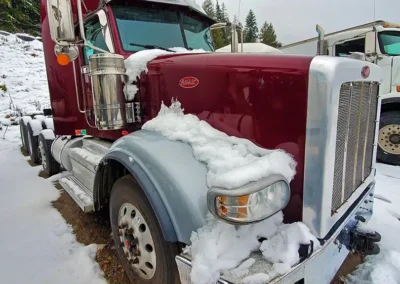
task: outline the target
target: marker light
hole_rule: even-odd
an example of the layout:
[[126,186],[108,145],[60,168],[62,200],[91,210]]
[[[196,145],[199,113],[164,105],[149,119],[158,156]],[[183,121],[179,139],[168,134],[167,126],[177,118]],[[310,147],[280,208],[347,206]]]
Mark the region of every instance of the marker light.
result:
[[255,222],[263,220],[285,208],[290,198],[290,187],[283,177],[279,175],[274,175],[260,181],[244,186],[240,188],[231,190],[218,188],[212,188],[208,193],[208,205],[209,209],[214,216],[223,220],[229,223],[239,224],[243,224]]
[[57,55],[57,60],[58,64],[63,65],[61,66],[65,66],[69,64],[70,60],[68,55],[64,53],[61,53]]
[[399,84],[396,88],[397,92],[400,92],[400,86]]

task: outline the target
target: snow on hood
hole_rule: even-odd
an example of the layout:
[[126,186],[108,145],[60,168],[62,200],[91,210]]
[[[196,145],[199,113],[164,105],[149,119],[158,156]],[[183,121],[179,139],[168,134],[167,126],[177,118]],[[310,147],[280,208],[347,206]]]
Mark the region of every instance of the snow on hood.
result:
[[295,174],[295,167],[296,163],[290,155],[282,150],[269,150],[258,147],[249,140],[230,136],[220,131],[215,129],[206,122],[201,120],[197,116],[190,114],[184,114],[181,105],[178,101],[173,101],[170,107],[166,107],[163,103],[158,116],[144,124],[142,128],[148,130],[159,132],[170,140],[186,142],[191,145],[196,159],[206,164],[208,168],[207,181],[209,187],[220,187],[230,189],[236,188],[242,186],[251,182],[255,182],[273,174],[281,174],[290,182]]
[[128,77],[128,82],[126,82],[124,89],[125,99],[128,101],[132,101],[135,97],[138,90],[136,83],[142,72],[148,72],[147,64],[159,56],[166,55],[180,54],[187,53],[202,53],[207,52],[201,49],[190,50],[180,47],[169,48],[172,52],[164,50],[156,49],[148,49],[137,52],[128,57],[125,61],[126,74]]

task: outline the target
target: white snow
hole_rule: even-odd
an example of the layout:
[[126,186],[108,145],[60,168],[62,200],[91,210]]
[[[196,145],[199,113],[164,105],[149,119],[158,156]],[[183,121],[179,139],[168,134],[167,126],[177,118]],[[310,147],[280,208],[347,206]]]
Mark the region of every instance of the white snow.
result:
[[28,122],[28,126],[29,124],[32,129],[32,131],[34,136],[38,136],[43,128],[42,127],[41,121],[39,120],[34,119],[29,121]]
[[[234,275],[240,277],[248,274],[248,269],[254,263],[254,259],[247,259],[251,252],[261,250],[266,260],[273,264],[272,268],[268,273],[268,279],[272,279],[280,275],[287,273],[299,260],[298,251],[300,244],[309,244],[311,239],[314,243],[314,251],[317,251],[320,247],[316,238],[312,235],[307,227],[303,223],[283,224],[283,216],[282,211],[267,219],[261,222],[246,226],[240,226],[236,227],[208,216],[208,221],[206,226],[201,228],[191,236],[191,241],[192,245],[186,248],[184,251],[192,256],[192,262],[191,281],[195,284],[201,284],[214,283],[220,276],[221,270],[229,270]],[[261,245],[258,240],[261,236],[267,239]],[[246,277],[247,281],[256,281],[251,278]]]
[[[5,115],[40,113],[42,108],[50,103],[47,80],[42,43],[36,40],[30,41],[23,41],[13,34],[5,35],[0,35],[0,118],[4,118]],[[5,86],[6,91],[3,90],[1,86]]]
[[380,254],[373,256],[367,256],[364,263],[360,265],[352,274],[347,277],[346,282],[357,284],[378,284],[382,283],[389,284],[395,284],[399,283],[400,275],[400,244],[399,240],[400,232],[400,196],[399,192],[400,188],[400,167],[396,167],[382,164],[377,165],[376,185],[375,192],[378,196],[375,200],[374,207],[374,213],[371,219],[366,226],[363,226],[363,230],[373,230],[378,232],[382,235],[382,239],[379,245],[381,250]]
[[70,152],[75,154],[79,156],[84,160],[88,161],[90,164],[94,165],[98,165],[100,162],[102,158],[102,156],[97,155],[87,150],[80,148],[74,148],[70,149]]
[[259,273],[247,277],[242,280],[242,283],[245,284],[263,284],[268,282],[271,280],[269,276],[269,275],[263,273]]
[[24,122],[26,126],[27,124],[31,119],[32,121],[32,117],[30,116],[23,116],[22,119]]
[[74,190],[74,194],[87,205],[91,204],[92,202],[91,198],[78,186],[73,182],[66,178],[61,178],[59,181],[62,183],[66,184],[73,192]]
[[4,118],[2,119],[0,119],[0,124],[4,126],[10,126],[12,124],[10,119]]
[[66,171],[64,171],[62,172],[52,176],[47,179],[48,180],[54,183],[54,182],[58,182],[61,179],[65,177],[71,176],[72,174],[73,173]]
[[[51,202],[57,200],[59,196],[59,192],[50,181],[37,176],[43,167],[32,167],[28,162],[30,158],[22,155],[20,149],[21,142],[19,129],[19,125],[11,125],[6,133],[5,138],[0,140],[0,225],[1,229],[0,240],[0,267],[1,283],[24,283],[41,284],[46,283],[69,284],[106,284],[103,274],[95,259],[98,245],[94,244],[85,246],[77,242],[71,226],[67,224],[58,211],[52,206]],[[36,40],[25,42],[10,34],[6,36],[0,34],[0,120],[7,115],[34,113],[39,113],[38,104],[44,105],[49,103],[48,88],[42,49],[42,43]],[[4,83],[8,89],[5,93],[1,88]],[[25,122],[30,121],[31,117],[22,117]]]
[[163,103],[158,116],[144,124],[142,128],[148,130],[159,132],[170,140],[176,141],[180,141],[191,144],[195,158],[199,161],[206,163],[208,168],[207,181],[209,187],[220,187],[231,189],[239,187],[249,183],[254,182],[273,174],[281,174],[290,182],[295,174],[295,162],[290,155],[281,150],[267,150],[259,147],[248,140],[232,137],[211,127],[207,122],[199,120],[197,116],[189,114],[184,114],[179,101],[173,101],[170,107],[166,107]]
[[201,49],[192,50],[188,50],[184,48],[180,47],[174,47],[169,49],[174,52],[164,50],[156,49],[148,49],[140,51],[135,53],[130,56],[125,61],[126,74],[128,77],[128,81],[125,85],[124,90],[125,97],[127,101],[131,101],[134,99],[138,89],[136,85],[132,84],[137,81],[141,73],[148,71],[147,66],[148,63],[159,56],[166,55],[170,55],[186,53],[204,53],[205,51]]
[[42,134],[46,140],[54,140],[55,138],[55,137],[54,133],[52,129],[45,129],[41,130],[40,134]]
[[52,118],[45,118],[44,121],[47,129],[51,129],[54,130],[54,122]]
[[35,114],[34,119],[40,120],[39,121],[43,122],[46,118],[44,115],[36,115]]
[[51,182],[38,176],[41,167],[31,167],[28,162],[29,158],[22,155],[19,148],[20,142],[16,143],[14,137],[19,137],[19,126],[11,126],[4,140],[0,138],[0,225],[1,229],[0,240],[0,267],[1,283],[25,283],[40,284],[47,283],[68,284],[72,283],[83,284],[95,284],[106,283],[99,265],[94,260],[98,245],[85,246],[77,242],[71,226],[67,224],[58,211],[50,203],[59,198],[59,192]]

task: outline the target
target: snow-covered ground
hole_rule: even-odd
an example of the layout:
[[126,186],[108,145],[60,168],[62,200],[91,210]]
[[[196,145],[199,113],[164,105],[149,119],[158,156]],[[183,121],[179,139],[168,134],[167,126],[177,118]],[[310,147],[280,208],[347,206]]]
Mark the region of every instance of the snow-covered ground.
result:
[[366,261],[357,268],[347,279],[348,283],[378,284],[379,283],[392,284],[400,283],[400,243],[399,239],[400,235],[400,167],[396,167],[382,164],[378,164],[376,180],[374,214],[367,226],[368,227],[378,232],[382,235],[382,239],[379,245],[381,249],[380,255],[366,257]]
[[[20,151],[19,125],[8,126],[8,131],[2,140],[5,126],[0,134],[0,225],[2,230],[0,236],[0,283],[105,283],[100,268],[94,260],[97,245],[83,246],[77,242],[71,228],[56,210],[51,206],[51,202],[59,197],[59,191],[52,185],[51,180],[38,177],[39,167],[31,167],[28,163],[29,158],[22,155]],[[49,104],[47,84],[41,43],[37,41],[24,42],[13,35],[0,35],[0,122],[7,126],[11,121],[5,116],[13,115],[17,112],[34,112]],[[381,255],[366,257],[366,262],[347,278],[348,283],[399,283],[400,275],[400,242],[396,241],[400,233],[400,196],[397,192],[400,184],[400,168],[379,164],[377,177],[375,213],[368,226],[382,234]],[[265,252],[265,258],[277,261],[276,274],[288,270],[287,264],[292,264],[295,259],[274,259],[279,255],[287,258],[294,254],[280,255],[275,250],[271,255],[267,243],[259,249]],[[219,244],[202,238],[200,234],[196,237],[207,242],[199,242],[191,248],[206,258],[198,261],[215,261],[214,256],[209,249]],[[228,225],[221,224],[210,228],[216,235],[225,237],[229,235],[233,243],[240,237],[252,235],[241,230],[233,231],[225,230]],[[247,281],[267,280],[269,275],[256,275]],[[280,224],[282,215],[278,214],[266,222]],[[237,260],[229,258],[229,254],[223,254],[225,264]],[[252,264],[250,260],[241,265],[244,270]],[[216,271],[206,270],[203,275],[212,274]],[[282,231],[288,228],[300,229],[301,225],[297,227],[283,227]],[[212,174],[209,180],[213,184]],[[222,249],[229,250],[229,245]],[[197,273],[203,274],[200,268]]]
[[[94,260],[98,245],[85,246],[77,242],[73,231],[60,214],[50,203],[59,198],[59,192],[50,181],[37,176],[42,167],[31,167],[28,162],[29,157],[24,157],[20,150],[21,143],[18,125],[11,125],[3,138],[5,127],[0,132],[0,228],[0,283],[63,283],[67,284],[76,283],[106,283],[98,263]],[[49,97],[42,49],[40,41],[24,42],[13,35],[7,36],[0,35],[0,121],[6,124],[10,121],[4,117],[8,114],[13,114],[10,104],[10,95],[15,106],[24,111],[32,112],[49,103]],[[6,86],[7,91],[2,90],[1,85]]]

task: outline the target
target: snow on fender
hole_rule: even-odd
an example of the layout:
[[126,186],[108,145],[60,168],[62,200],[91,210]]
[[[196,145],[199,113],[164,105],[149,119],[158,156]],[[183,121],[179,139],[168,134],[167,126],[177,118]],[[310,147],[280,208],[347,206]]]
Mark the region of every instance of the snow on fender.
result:
[[[311,233],[307,226],[302,223],[283,224],[283,213],[279,212],[260,222],[243,227],[231,225],[217,219],[209,213],[206,225],[191,234],[191,245],[185,248],[184,252],[191,255],[192,259],[191,281],[195,284],[215,283],[220,278],[220,272],[233,269],[232,273],[244,275],[249,274],[249,267],[242,267],[240,272],[238,266],[249,258],[250,254],[255,251],[260,251],[265,259],[273,264],[268,274],[256,275],[243,279],[244,283],[255,283],[274,278],[280,275],[287,273],[291,266],[300,261],[298,251],[300,244],[309,244],[310,240],[315,244],[314,250],[319,249],[318,241]],[[212,187],[221,187],[231,190],[262,179],[274,174],[281,174],[289,183],[294,177],[296,164],[291,155],[281,150],[268,150],[257,146],[249,140],[230,136],[215,129],[205,121],[201,121],[197,116],[183,113],[181,105],[178,101],[172,101],[171,107],[167,107],[162,103],[158,116],[144,124],[142,128],[148,130],[158,132],[170,140],[183,142],[191,145],[195,159],[207,165],[207,186]],[[261,236],[266,239],[263,243],[258,242]],[[273,257],[277,252],[278,248],[281,257]],[[252,261],[248,261],[249,265],[252,266]]]

